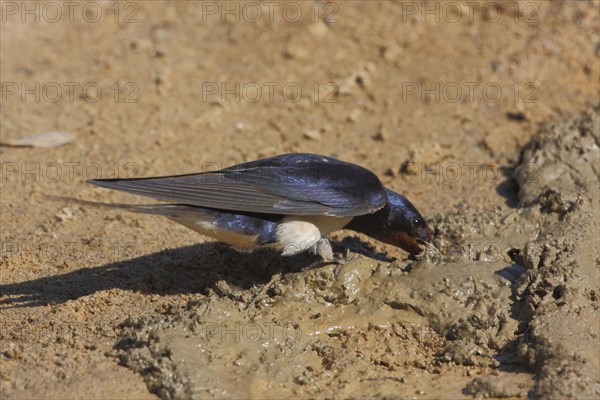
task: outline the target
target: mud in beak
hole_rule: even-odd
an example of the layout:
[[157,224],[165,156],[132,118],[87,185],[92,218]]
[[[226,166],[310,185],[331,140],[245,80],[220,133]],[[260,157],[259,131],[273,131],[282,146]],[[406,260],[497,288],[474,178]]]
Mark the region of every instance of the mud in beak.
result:
[[427,243],[431,242],[432,238],[432,230],[427,226],[425,226],[415,232],[414,235],[415,240],[419,243],[423,242]]
[[412,254],[417,254],[423,250],[417,240],[421,240],[405,232],[397,232],[394,236],[392,241],[388,242],[388,243],[398,247]]

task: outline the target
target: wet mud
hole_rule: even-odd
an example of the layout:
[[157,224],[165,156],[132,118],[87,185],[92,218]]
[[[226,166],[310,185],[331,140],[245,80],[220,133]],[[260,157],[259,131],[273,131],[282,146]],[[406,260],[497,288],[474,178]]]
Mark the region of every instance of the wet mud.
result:
[[127,320],[114,354],[123,364],[141,374],[152,391],[165,398],[240,398],[249,395],[256,398],[367,397],[490,397],[593,398],[600,395],[598,340],[600,316],[598,312],[599,203],[600,118],[597,108],[582,117],[544,128],[523,150],[519,166],[515,169],[519,206],[474,213],[465,210],[456,214],[435,216],[431,222],[435,230],[433,245],[416,259],[387,263],[360,256],[342,267],[337,277],[330,267],[275,274],[269,283],[242,291],[221,282],[222,291],[169,310],[164,316],[137,317]]

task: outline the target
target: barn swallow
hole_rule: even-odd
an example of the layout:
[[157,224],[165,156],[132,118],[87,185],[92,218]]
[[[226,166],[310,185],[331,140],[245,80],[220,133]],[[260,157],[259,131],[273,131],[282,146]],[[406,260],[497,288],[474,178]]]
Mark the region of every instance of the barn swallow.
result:
[[375,174],[358,165],[319,155],[298,153],[282,155],[244,163],[217,171],[171,176],[123,179],[93,179],[86,182],[99,186],[127,192],[173,203],[146,205],[114,205],[135,212],[164,216],[195,231],[231,245],[238,251],[251,251],[260,247],[276,248],[284,257],[310,250],[326,261],[336,261],[340,258],[334,254],[326,236],[335,230],[348,229],[365,234],[377,240],[403,249],[414,255],[421,251],[419,243],[431,241],[431,231],[421,214],[405,197],[383,186]]

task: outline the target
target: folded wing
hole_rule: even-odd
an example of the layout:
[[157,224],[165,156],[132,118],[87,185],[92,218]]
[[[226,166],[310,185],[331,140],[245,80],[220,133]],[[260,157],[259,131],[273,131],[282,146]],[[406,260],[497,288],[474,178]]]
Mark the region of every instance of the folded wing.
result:
[[357,165],[314,154],[285,154],[279,156],[245,163],[218,171],[195,174],[149,178],[90,180],[91,184],[167,201],[189,205],[216,209],[269,214],[349,216],[354,216],[372,213],[383,207],[387,201],[386,193],[379,179],[371,172]]

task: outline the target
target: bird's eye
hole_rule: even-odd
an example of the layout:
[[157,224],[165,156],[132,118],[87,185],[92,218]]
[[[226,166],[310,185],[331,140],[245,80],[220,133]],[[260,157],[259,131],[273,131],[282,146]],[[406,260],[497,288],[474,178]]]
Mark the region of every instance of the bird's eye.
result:
[[423,227],[424,223],[424,222],[422,219],[418,218],[413,218],[411,222],[413,227],[414,228],[418,229]]

